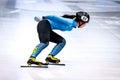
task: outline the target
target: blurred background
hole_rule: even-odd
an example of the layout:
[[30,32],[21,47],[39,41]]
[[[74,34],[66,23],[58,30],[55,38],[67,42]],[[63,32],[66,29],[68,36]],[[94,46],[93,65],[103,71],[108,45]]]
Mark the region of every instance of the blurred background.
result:
[[[0,80],[68,80],[120,80],[120,0],[0,0]],[[79,29],[74,29],[73,31],[69,32],[70,31],[63,32],[59,31],[55,31],[66,39],[67,43],[65,47],[56,57],[60,58],[61,59],[61,63],[65,63],[67,65],[65,66],[48,66],[50,67],[46,69],[40,68],[22,68],[19,66],[23,65],[27,65],[26,63],[28,59],[31,54],[34,47],[38,44],[39,44],[39,41],[36,29],[37,22],[34,21],[34,17],[37,16],[41,17],[47,15],[56,15],[60,16],[64,14],[74,14],[79,11],[85,11],[89,13],[91,17],[89,24],[87,24],[85,28]],[[37,58],[39,60],[45,62],[44,60],[54,46],[55,44],[51,43],[50,44]]]

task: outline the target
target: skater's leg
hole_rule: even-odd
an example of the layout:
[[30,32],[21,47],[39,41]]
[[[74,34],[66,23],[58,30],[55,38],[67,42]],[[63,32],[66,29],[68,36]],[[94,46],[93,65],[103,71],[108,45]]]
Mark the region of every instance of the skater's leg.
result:
[[36,60],[36,58],[44,48],[48,46],[48,43],[41,43],[37,45],[34,49],[32,54],[27,62],[28,65],[34,64],[39,65],[43,64],[42,63],[42,62]]
[[39,38],[40,42],[41,43],[37,45],[34,49],[32,54],[29,59],[27,63],[30,64],[36,63],[37,62],[38,64],[38,61],[36,61],[36,57],[39,55],[42,50],[48,46],[50,38],[50,34],[51,28],[49,22],[47,20],[43,20],[39,22],[37,28]]
[[35,47],[31,56],[30,57],[36,58],[43,49],[47,47],[49,43],[41,43],[39,44]]
[[51,55],[55,56],[62,50],[66,43],[65,39],[62,40],[62,41],[55,46],[54,47],[50,53]]
[[60,61],[60,59],[53,57],[55,56],[62,50],[66,43],[65,39],[59,35],[52,31],[50,34],[51,34],[50,37],[50,41],[56,43],[55,47],[54,47],[47,57],[46,60],[46,62],[59,63]]
[[66,43],[66,40],[62,37],[56,33],[52,31],[51,34],[50,41],[56,43],[56,45],[52,50],[50,53],[51,55],[55,56],[62,50]]
[[39,35],[40,44],[39,44],[35,47],[31,56],[32,57],[36,58],[42,50],[48,46],[50,38],[50,33],[51,29],[48,21],[47,20],[43,20],[39,22],[37,27],[38,37]]

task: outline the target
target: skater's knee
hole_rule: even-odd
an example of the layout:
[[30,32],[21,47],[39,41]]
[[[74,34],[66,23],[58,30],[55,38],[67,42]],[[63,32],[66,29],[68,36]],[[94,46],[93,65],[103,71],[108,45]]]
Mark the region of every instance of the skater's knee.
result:
[[49,42],[43,43],[42,41],[39,45],[40,47],[40,45],[44,47],[44,48],[48,46],[49,44]]
[[49,42],[45,42],[47,43],[41,43],[45,45],[43,46],[47,47],[49,44]]
[[57,43],[62,47],[64,47],[66,43],[66,40],[64,39],[62,39],[60,43]]
[[66,44],[66,40],[64,39],[63,38],[62,43],[65,45]]

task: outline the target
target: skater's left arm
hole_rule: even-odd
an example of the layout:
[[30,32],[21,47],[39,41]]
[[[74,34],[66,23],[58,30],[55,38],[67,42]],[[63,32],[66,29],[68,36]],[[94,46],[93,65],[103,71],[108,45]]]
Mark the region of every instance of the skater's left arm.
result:
[[76,17],[75,15],[73,15],[65,14],[61,17],[68,18],[72,19]]

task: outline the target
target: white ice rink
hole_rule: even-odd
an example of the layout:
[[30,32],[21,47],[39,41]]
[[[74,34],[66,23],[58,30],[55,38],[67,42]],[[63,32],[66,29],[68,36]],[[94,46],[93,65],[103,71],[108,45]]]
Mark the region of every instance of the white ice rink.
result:
[[[120,0],[0,0],[0,80],[120,80]],[[37,22],[34,21],[34,16],[53,15],[60,15],[60,16],[66,13],[71,14],[75,13],[77,11],[86,11],[90,13],[91,17],[90,23],[85,26],[87,27],[80,29],[75,29],[70,32],[66,31],[68,32],[54,31],[58,33],[66,39],[67,43],[65,47],[56,57],[61,59],[61,63],[65,63],[67,65],[65,66],[49,66],[49,68],[23,68],[19,67],[22,65],[26,65],[26,63],[28,59],[31,54],[33,49],[39,42],[39,41],[36,29]],[[48,47],[36,58],[39,60],[45,62],[44,60],[55,44],[51,43],[50,43],[49,47]]]

